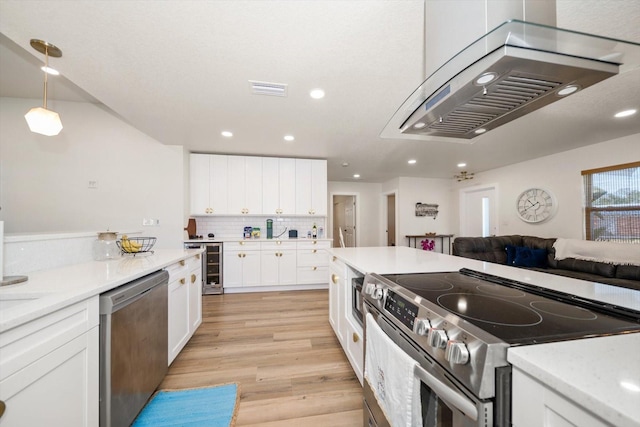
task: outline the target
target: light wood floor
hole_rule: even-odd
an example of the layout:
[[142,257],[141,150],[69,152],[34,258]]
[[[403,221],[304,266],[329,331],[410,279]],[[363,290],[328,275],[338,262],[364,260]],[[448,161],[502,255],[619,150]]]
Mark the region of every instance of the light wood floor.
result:
[[187,388],[235,382],[240,384],[241,396],[236,426],[262,426],[266,427],[313,426],[347,427],[362,426],[362,389],[328,321],[328,291],[320,290],[214,295],[203,295],[203,323],[178,357],[174,360],[160,388]]

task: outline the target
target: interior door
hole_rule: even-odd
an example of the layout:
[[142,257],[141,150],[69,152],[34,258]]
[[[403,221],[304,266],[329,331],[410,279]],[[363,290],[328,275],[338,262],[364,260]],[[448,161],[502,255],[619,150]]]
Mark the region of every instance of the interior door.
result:
[[471,237],[481,236],[486,237],[497,234],[497,226],[496,189],[494,185],[489,187],[466,189],[461,190],[461,207],[460,211],[461,221],[461,235]]
[[334,247],[341,247],[340,235],[341,235],[344,243],[344,247],[356,247],[356,197],[353,195],[333,195],[333,229]]
[[395,194],[391,194],[387,196],[387,246],[396,246],[396,229],[395,224],[396,220],[395,209]]

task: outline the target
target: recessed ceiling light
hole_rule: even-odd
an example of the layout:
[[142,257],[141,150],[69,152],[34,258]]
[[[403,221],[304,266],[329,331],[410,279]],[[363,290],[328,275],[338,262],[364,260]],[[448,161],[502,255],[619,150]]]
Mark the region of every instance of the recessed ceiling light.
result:
[[484,128],[478,128],[480,129],[476,129],[475,132],[477,134],[481,134],[486,132],[487,130]]
[[324,97],[325,95],[325,94],[324,90],[318,88],[310,91],[310,96],[315,99],[320,99]]
[[41,66],[41,70],[51,75],[55,75],[56,76],[60,74],[59,71],[47,66],[43,66],[42,68]]
[[360,174],[355,174],[354,173],[353,178],[357,178],[356,179],[360,178]]
[[579,90],[581,88],[577,85],[568,85],[559,90],[557,93],[560,96],[566,96],[571,94]]
[[427,124],[423,122],[419,122],[415,124],[412,126],[416,129],[421,129],[425,127],[426,125]]
[[481,86],[491,82],[497,78],[499,76],[494,72],[488,72],[481,75],[475,80],[475,84]]
[[458,162],[457,167],[463,168],[461,167],[465,167],[468,165],[465,163],[459,163]]
[[232,137],[233,135],[233,133],[229,131],[222,131],[221,134],[222,136],[227,137]]
[[343,162],[342,165],[342,167],[348,167],[349,165],[349,163],[347,162]]
[[286,141],[293,141],[295,139],[294,136],[290,135],[285,135],[284,138]]
[[635,114],[638,111],[635,109],[631,109],[627,110],[621,111],[615,114],[614,117],[619,118],[627,117]]
[[416,164],[417,160],[413,159],[409,159],[411,160],[408,160],[408,164]]

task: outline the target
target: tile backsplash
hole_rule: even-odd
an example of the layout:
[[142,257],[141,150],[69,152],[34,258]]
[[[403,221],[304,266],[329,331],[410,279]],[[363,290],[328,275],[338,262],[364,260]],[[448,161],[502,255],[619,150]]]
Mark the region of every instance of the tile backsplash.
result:
[[[318,229],[319,237],[326,238],[326,217],[285,217],[263,216],[227,216],[223,217],[196,217],[196,233],[206,238],[209,233],[213,233],[216,238],[243,238],[244,227],[259,227],[262,239],[266,237],[266,223],[267,219],[273,219],[273,236],[274,238],[281,234],[283,238],[288,237],[288,231],[293,229],[298,230],[298,236],[302,237],[312,230],[314,222]],[[320,236],[320,228],[324,232]]]

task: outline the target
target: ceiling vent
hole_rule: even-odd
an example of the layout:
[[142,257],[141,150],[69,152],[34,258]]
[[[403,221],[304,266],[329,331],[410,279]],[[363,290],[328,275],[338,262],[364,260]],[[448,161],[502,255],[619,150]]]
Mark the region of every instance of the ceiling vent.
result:
[[257,95],[263,95],[274,96],[287,97],[287,84],[267,82],[253,81],[250,80],[249,82],[251,89],[251,93]]

